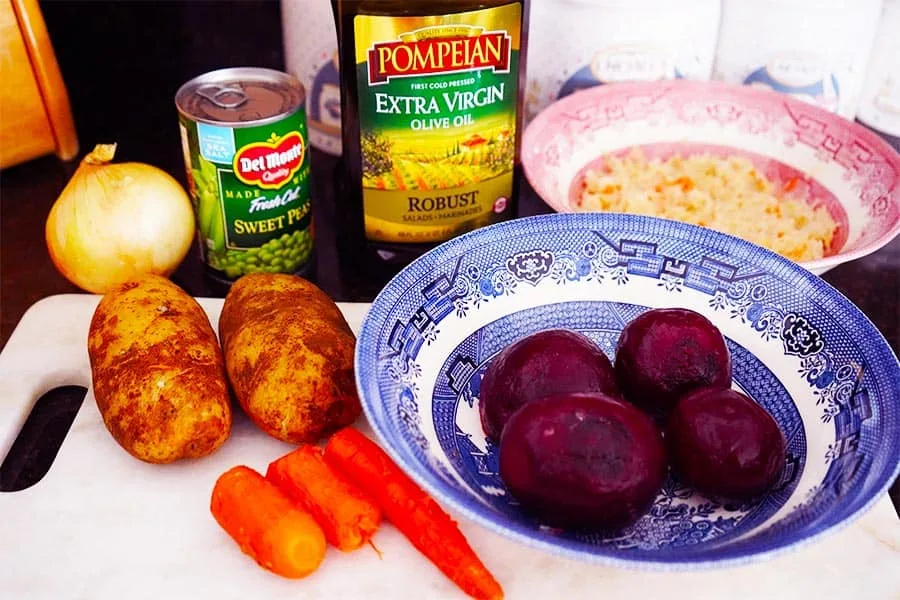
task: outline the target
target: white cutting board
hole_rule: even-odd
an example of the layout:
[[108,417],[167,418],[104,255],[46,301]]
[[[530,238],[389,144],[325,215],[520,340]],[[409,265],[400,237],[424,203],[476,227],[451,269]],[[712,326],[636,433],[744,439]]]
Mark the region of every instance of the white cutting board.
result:
[[[0,600],[63,600],[290,599],[465,598],[389,524],[385,523],[374,539],[383,556],[368,547],[347,555],[331,549],[317,572],[303,580],[285,580],[256,566],[217,525],[208,511],[209,496],[216,477],[235,464],[246,464],[263,472],[269,462],[292,448],[257,431],[242,415],[236,415],[232,436],[218,452],[202,460],[166,466],[147,465],[132,458],[115,443],[102,424],[93,396],[89,393],[49,473],[36,486],[20,492],[0,494]],[[700,599],[733,600],[746,598],[900,599],[900,523],[887,496],[854,524],[796,551],[763,562],[739,568],[673,573],[630,571],[580,563],[519,545],[464,520],[460,525],[473,546],[504,587],[508,598]],[[5,455],[35,399],[52,387],[67,384],[89,386],[90,377],[85,338],[97,296],[62,294],[41,300],[26,313],[0,356],[0,458]],[[349,323],[357,331],[368,305],[341,304]],[[200,299],[215,327],[222,300]],[[371,434],[362,417],[358,425]]]

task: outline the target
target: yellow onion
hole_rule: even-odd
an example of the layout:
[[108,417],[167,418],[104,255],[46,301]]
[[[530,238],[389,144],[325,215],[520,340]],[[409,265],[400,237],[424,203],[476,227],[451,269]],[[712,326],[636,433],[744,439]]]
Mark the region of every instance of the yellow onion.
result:
[[47,246],[52,260],[60,272],[70,281],[86,291],[101,294],[128,280],[147,273],[169,276],[184,259],[194,238],[195,221],[191,202],[183,187],[167,173],[153,166],[135,162],[111,164],[116,148],[116,144],[99,144],[84,158],[51,209],[45,227]]

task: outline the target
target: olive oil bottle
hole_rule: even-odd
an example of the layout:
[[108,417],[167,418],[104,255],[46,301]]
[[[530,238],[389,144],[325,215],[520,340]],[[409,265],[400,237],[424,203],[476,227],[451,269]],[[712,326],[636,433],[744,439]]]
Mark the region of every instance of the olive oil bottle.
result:
[[342,87],[343,162],[336,195],[342,259],[371,276],[389,276],[424,251],[461,233],[514,216],[517,208],[520,133],[522,122],[529,0],[332,0],[338,34]]

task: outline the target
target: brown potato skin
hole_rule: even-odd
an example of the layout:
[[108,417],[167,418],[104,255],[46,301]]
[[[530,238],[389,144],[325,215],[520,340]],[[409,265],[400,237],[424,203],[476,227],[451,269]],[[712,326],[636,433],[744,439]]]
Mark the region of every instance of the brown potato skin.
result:
[[294,275],[255,273],[243,276],[234,283],[226,296],[219,322],[219,334],[224,352],[228,377],[240,405],[253,422],[269,435],[289,443],[315,442],[326,434],[354,422],[361,412],[354,376],[355,336],[337,306],[330,297],[312,283]]
[[94,395],[105,425],[117,442],[129,453],[142,461],[159,464],[209,455],[220,447],[231,433],[232,413],[222,353],[207,315],[194,299],[165,277],[151,275],[124,284],[104,295],[93,314],[88,336],[88,347]]

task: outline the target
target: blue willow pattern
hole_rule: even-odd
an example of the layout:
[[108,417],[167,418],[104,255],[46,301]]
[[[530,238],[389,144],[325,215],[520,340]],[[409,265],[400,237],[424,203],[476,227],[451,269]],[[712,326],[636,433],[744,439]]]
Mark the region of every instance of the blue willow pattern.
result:
[[[409,307],[408,318],[394,320],[387,342],[388,353],[378,358],[388,377],[386,397],[394,397],[401,434],[417,458],[438,469],[445,482],[460,489],[460,484],[440,462],[429,458],[428,440],[422,432],[418,404],[420,365],[415,361],[422,347],[436,341],[442,320],[452,314],[463,318],[499,297],[516,294],[521,286],[535,286],[547,279],[559,286],[607,281],[623,287],[636,277],[651,278],[667,293],[681,293],[687,288],[709,296],[708,306],[749,327],[765,340],[780,339],[785,354],[801,358],[801,375],[812,390],[823,423],[835,423],[835,441],[829,447],[825,459],[830,469],[820,489],[778,523],[756,536],[773,537],[818,503],[840,494],[867,468],[866,454],[859,446],[860,428],[872,415],[872,406],[863,382],[866,365],[838,357],[849,353],[834,348],[812,318],[787,310],[773,299],[766,272],[743,269],[713,256],[674,257],[665,255],[653,241],[623,237],[614,240],[607,232],[581,232],[580,243],[559,248],[539,247],[480,263],[466,255],[435,269],[433,280],[421,287],[421,304]],[[548,532],[594,545],[610,545],[621,550],[671,550],[713,540],[717,543],[747,532],[749,525],[763,522],[782,507],[796,487],[805,462],[806,444],[800,419],[790,397],[771,372],[748,352],[730,341],[732,353],[748,380],[736,382],[758,400],[773,396],[785,410],[774,415],[789,437],[789,460],[781,482],[767,498],[753,506],[723,506],[684,489],[671,477],[647,516],[612,538],[571,532]],[[475,407],[478,380],[487,360],[507,342],[541,327],[541,316],[529,313],[528,318],[509,319],[508,323],[524,323],[532,330],[494,324],[473,334],[452,353],[438,375],[432,406],[432,417],[439,443],[460,477],[479,495],[483,503],[527,521],[507,495],[497,474],[496,451],[486,440],[477,444],[456,425],[459,406]],[[549,323],[566,324],[591,336],[610,354],[619,329],[645,307],[593,301],[581,327],[570,325],[586,308],[575,303],[552,305]],[[598,306],[609,309],[609,323],[597,328]],[[755,395],[754,386],[767,391]]]

